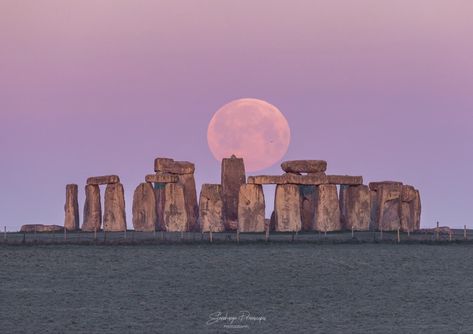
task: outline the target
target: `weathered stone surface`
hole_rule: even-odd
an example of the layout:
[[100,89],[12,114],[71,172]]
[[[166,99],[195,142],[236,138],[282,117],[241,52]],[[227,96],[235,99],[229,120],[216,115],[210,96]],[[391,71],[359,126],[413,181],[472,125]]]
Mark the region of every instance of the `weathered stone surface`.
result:
[[85,197],[84,212],[83,219],[82,230],[87,232],[98,231],[101,229],[102,221],[102,214],[100,193],[100,189],[98,185],[85,185]]
[[171,232],[183,232],[188,231],[188,220],[186,210],[184,195],[184,188],[182,184],[176,183],[167,183],[165,186],[164,221],[164,227],[166,231]]
[[269,225],[270,231],[275,231],[276,227],[276,220],[275,211],[273,211],[271,215]]
[[185,161],[174,161],[173,159],[165,158],[155,158],[155,172],[169,173],[178,175],[183,174],[193,174],[195,170],[195,166],[193,163]]
[[121,182],[119,176],[115,175],[105,175],[107,176],[103,176],[89,177],[87,180],[87,184],[90,185],[96,185],[113,184]]
[[160,231],[165,231],[164,215],[165,193],[165,183],[154,183],[154,190],[156,203],[157,223],[157,230]]
[[302,226],[300,208],[300,193],[299,186],[292,184],[285,184],[276,186],[275,203],[275,230],[281,232],[291,232],[300,231]]
[[202,232],[210,232],[210,230],[213,232],[224,232],[225,228],[223,218],[223,210],[222,189],[221,185],[217,184],[203,184],[201,189],[199,203],[199,213],[200,227]]
[[416,192],[416,197],[414,200],[413,211],[414,209],[414,222],[413,227],[414,225],[414,231],[416,231],[420,229],[421,213],[421,200],[420,193],[417,189]]
[[396,183],[385,183],[376,185],[377,192],[378,208],[378,215],[375,227],[376,229],[386,231],[395,231],[401,227],[401,198],[402,184]]
[[124,189],[122,183],[115,183],[113,184],[108,184],[105,191],[104,208],[103,227],[104,231],[123,231],[127,229],[126,220],[125,208]]
[[370,225],[369,229],[372,230],[376,230],[378,225],[379,209],[379,203],[377,193],[376,191],[370,190],[370,208],[371,206],[370,213]]
[[363,177],[361,176],[357,176],[337,175],[327,175],[328,182],[329,184],[350,185],[362,185],[363,183]]
[[183,186],[186,211],[188,223],[188,231],[198,231],[199,227],[197,222],[199,215],[199,209],[197,200],[197,196],[195,180],[193,174],[178,174],[179,181],[177,182]]
[[152,183],[174,183],[178,182],[179,179],[177,175],[168,173],[155,173],[157,174],[146,175],[145,178],[145,182]]
[[420,196],[419,192],[414,187],[406,185],[402,185],[401,202],[401,231],[416,231],[420,229]]
[[317,203],[315,212],[314,229],[318,231],[326,232],[333,231],[337,231],[342,230],[340,209],[336,185],[327,184],[325,185],[321,185],[317,187]]
[[238,218],[238,228],[240,232],[265,232],[265,203],[263,189],[261,185],[249,184],[243,184],[240,188],[239,195]]
[[233,155],[231,158],[225,158],[222,160],[221,177],[223,205],[224,209],[223,211],[225,226],[226,230],[230,231],[238,229],[238,208],[239,192],[240,186],[246,182],[244,160]]
[[286,184],[305,185],[315,185],[326,184],[328,181],[326,174],[308,175],[299,175],[292,173],[287,173],[280,176],[269,176],[265,175],[257,176],[252,176],[248,177],[248,184],[257,184],[261,185],[268,184],[277,184],[282,185]]
[[404,202],[408,202],[413,201],[416,197],[416,190],[413,186],[407,185],[402,185],[401,200]]
[[323,160],[295,160],[293,161],[286,161],[281,164],[281,168],[286,172],[291,173],[314,173],[325,172],[327,168],[327,162]]
[[77,230],[79,229],[80,222],[79,221],[79,216],[78,193],[78,184],[67,184],[66,187],[66,200],[64,208],[65,212],[64,228],[70,231]]
[[301,212],[302,231],[309,231],[313,230],[314,226],[315,211],[317,202],[317,195],[316,186],[308,185],[301,185],[300,188]]
[[340,206],[342,226],[345,229],[351,230],[352,228],[357,231],[364,231],[369,230],[371,215],[371,208],[370,204],[371,200],[370,191],[367,185],[360,185],[358,186],[341,186],[340,193]]
[[387,185],[398,186],[402,186],[402,184],[401,182],[393,181],[381,181],[379,182],[370,182],[369,185],[370,190],[376,191],[378,190],[380,186]]
[[148,183],[140,183],[135,190],[133,198],[132,213],[132,221],[134,230],[139,231],[155,231],[157,226],[157,222],[156,203],[155,195],[153,187]]
[[61,226],[57,225],[53,225],[33,224],[27,224],[21,226],[20,232],[25,233],[32,233],[36,232],[40,233],[45,232],[63,232],[64,230],[65,229]]

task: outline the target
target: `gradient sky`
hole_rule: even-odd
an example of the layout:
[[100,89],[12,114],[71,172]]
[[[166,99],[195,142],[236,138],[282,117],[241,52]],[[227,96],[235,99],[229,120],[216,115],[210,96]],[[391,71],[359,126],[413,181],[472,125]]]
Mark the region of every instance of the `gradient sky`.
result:
[[[363,175],[366,182],[389,179],[406,182],[420,188],[422,199],[422,226],[434,226],[437,220],[443,225],[473,227],[473,0],[432,0],[220,1],[69,0],[45,1],[0,0],[0,225],[15,230],[27,223],[63,224],[65,183],[79,183],[81,218],[86,177],[95,175],[118,174],[124,182],[130,227],[131,198],[135,187],[152,171],[154,157],[166,156],[195,162],[197,183],[220,181],[220,165],[209,151],[206,140],[206,130],[213,113],[230,100],[247,97],[263,99],[278,107],[290,123],[292,140],[285,159],[327,159],[329,173]],[[261,173],[280,174],[280,168],[277,164]],[[266,186],[268,203],[273,195]]]

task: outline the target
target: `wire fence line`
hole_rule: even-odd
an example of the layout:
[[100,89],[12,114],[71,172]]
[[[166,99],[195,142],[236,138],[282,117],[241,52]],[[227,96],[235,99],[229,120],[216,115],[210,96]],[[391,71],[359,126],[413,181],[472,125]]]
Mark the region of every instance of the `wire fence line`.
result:
[[436,233],[406,233],[397,231],[391,232],[382,231],[322,232],[277,232],[263,233],[215,232],[211,233],[189,232],[166,232],[162,231],[142,232],[130,230],[121,232],[85,232],[81,231],[67,232],[4,232],[1,237],[0,244],[9,245],[20,245],[25,244],[29,245],[64,244],[76,244],[80,245],[99,244],[103,245],[138,244],[168,244],[191,243],[241,243],[264,242],[285,242],[292,243],[305,242],[334,244],[339,243],[467,243],[473,243],[473,231],[459,230],[451,230],[450,234]]

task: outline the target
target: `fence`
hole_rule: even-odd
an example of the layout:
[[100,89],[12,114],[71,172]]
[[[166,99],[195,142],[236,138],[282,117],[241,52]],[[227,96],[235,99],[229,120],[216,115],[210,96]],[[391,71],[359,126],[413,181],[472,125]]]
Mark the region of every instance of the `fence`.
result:
[[120,232],[84,232],[80,231],[70,232],[44,232],[40,233],[4,232],[0,243],[8,245],[35,244],[116,244],[155,244],[178,243],[240,243],[263,242],[291,242],[336,243],[446,243],[454,242],[459,243],[473,243],[473,237],[470,241],[471,230],[452,230],[448,235],[436,232],[426,233],[407,233],[396,231],[367,231],[321,232],[303,232],[287,233],[283,232],[257,233],[224,232],[218,233],[182,232],[165,232],[161,231],[149,232],[140,232],[132,230]]

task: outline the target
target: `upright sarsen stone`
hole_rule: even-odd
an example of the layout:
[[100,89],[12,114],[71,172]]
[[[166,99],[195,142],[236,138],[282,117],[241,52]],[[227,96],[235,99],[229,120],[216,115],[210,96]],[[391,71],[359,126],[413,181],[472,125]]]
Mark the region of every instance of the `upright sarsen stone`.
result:
[[165,185],[165,189],[164,218],[164,229],[169,232],[183,232],[188,231],[188,220],[186,210],[184,194],[184,188],[182,184],[176,183],[169,183]]
[[165,195],[165,183],[154,183],[154,190],[156,203],[157,223],[157,230],[160,231],[165,231],[164,215]]
[[261,185],[249,184],[242,184],[239,192],[238,213],[238,228],[240,232],[265,232],[265,203],[263,189]]
[[399,228],[401,228],[401,206],[402,183],[398,182],[386,181],[384,182],[374,182],[369,185],[371,190],[376,192],[376,197],[377,203],[373,212],[373,205],[372,208],[372,215],[375,215],[375,222],[374,228],[378,230],[391,231],[395,231]]
[[341,186],[340,195],[340,208],[342,220],[342,227],[349,230],[353,229],[359,231],[364,231],[369,230],[371,215],[371,208],[370,204],[371,202],[369,186],[362,185],[357,186]]
[[199,204],[199,212],[200,228],[202,232],[221,232],[225,231],[225,228],[223,220],[223,204],[221,192],[221,185],[217,184],[203,184],[201,190]]
[[302,231],[309,231],[313,230],[314,219],[317,200],[317,195],[316,186],[304,185],[300,185],[300,199],[301,203],[300,207],[301,213]]
[[196,188],[195,179],[193,174],[179,174],[178,177],[178,183],[182,185],[183,187],[185,204],[188,223],[188,231],[196,231],[200,228],[197,223],[199,213],[199,209],[197,201],[197,195]]
[[157,226],[156,200],[154,190],[150,183],[141,183],[135,190],[133,198],[132,213],[132,219],[134,230],[139,231],[155,231]]
[[401,192],[401,230],[407,232],[415,231],[420,229],[420,198],[419,191],[412,186],[408,185],[403,185]]
[[281,232],[291,232],[300,231],[301,229],[300,197],[299,185],[286,184],[284,185],[277,185],[275,197],[275,230]]
[[318,231],[326,232],[333,231],[338,231],[342,229],[341,220],[340,207],[338,198],[337,189],[336,185],[328,184],[326,185],[321,185],[317,187],[317,202],[315,218],[314,223],[314,229]]
[[67,184],[66,187],[66,200],[64,208],[65,212],[64,228],[69,231],[78,230],[80,225],[79,218],[78,192],[78,185],[74,184]]
[[85,185],[85,197],[84,212],[83,219],[82,230],[87,232],[98,231],[101,229],[102,221],[102,214],[100,194],[100,189],[98,185]]
[[243,159],[241,158],[237,158],[233,154],[231,158],[226,158],[222,159],[221,176],[223,206],[223,212],[226,230],[236,230],[238,225],[238,203],[240,186],[246,183],[245,169]]
[[105,191],[104,210],[104,214],[103,221],[104,231],[123,231],[127,229],[126,222],[124,190],[122,183],[115,183],[113,184],[108,184]]

